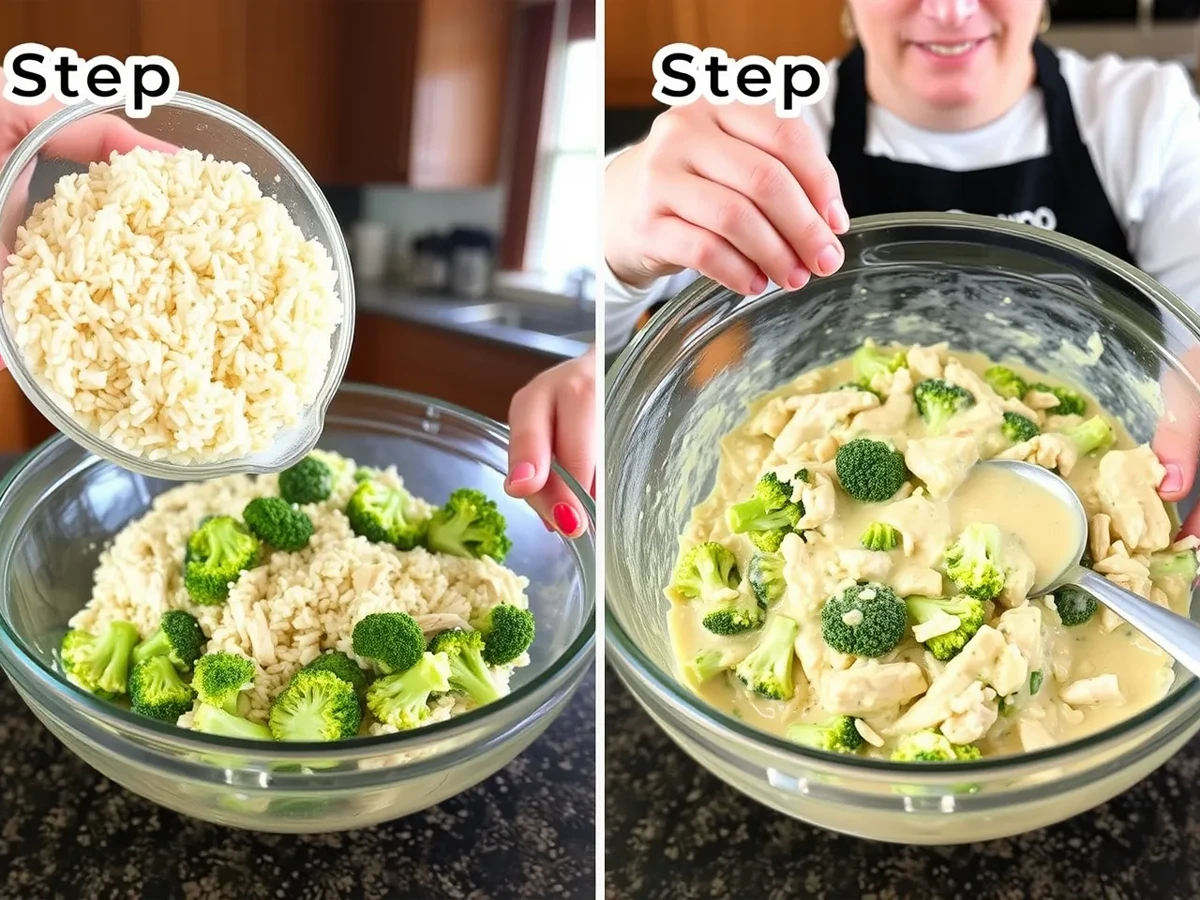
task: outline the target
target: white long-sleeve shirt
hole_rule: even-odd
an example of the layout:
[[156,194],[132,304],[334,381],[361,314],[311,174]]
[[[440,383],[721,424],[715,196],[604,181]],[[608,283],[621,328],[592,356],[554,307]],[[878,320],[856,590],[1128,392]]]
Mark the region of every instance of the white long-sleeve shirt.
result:
[[[1140,268],[1194,308],[1200,309],[1200,106],[1189,74],[1178,64],[1126,59],[1108,55],[1092,60],[1070,50],[1059,50],[1058,54],[1082,136],[1111,205],[1127,236],[1129,247]],[[866,154],[956,171],[1007,165],[1049,153],[1046,115],[1039,88],[1031,88],[1007,114],[981,128],[954,134],[921,130],[873,103],[868,110]],[[605,266],[604,285],[606,352],[618,350],[627,342],[641,314],[651,305],[675,294],[699,276],[691,270],[657,280],[642,290],[624,284]],[[832,86],[821,102],[805,108],[803,116],[828,149],[836,90],[836,61],[828,63]]]

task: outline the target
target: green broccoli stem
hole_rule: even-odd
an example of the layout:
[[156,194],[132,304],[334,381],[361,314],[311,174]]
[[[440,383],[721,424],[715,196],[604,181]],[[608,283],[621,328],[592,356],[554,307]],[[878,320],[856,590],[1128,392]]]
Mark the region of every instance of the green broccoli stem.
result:
[[128,622],[112,622],[97,642],[93,658],[102,662],[102,670],[95,679],[96,686],[101,690],[120,695],[126,692],[133,651],[139,638],[136,628]]
[[766,504],[758,498],[752,498],[728,507],[727,520],[733,533],[744,533],[750,531],[766,531],[789,527],[793,520],[786,507],[775,510],[768,509]]
[[156,656],[164,656],[169,654],[172,648],[166,633],[160,629],[150,637],[135,646],[132,652],[132,660],[134,664],[140,663]]
[[709,649],[700,653],[685,665],[685,671],[695,682],[701,683],[705,682],[728,668],[725,655],[721,650]]
[[250,721],[226,710],[200,703],[193,716],[193,725],[195,729],[208,734],[252,740],[272,741],[273,737],[268,727]]
[[1066,438],[1072,442],[1079,456],[1084,456],[1111,443],[1114,438],[1114,433],[1111,425],[1102,417],[1098,415],[1063,433]]
[[476,704],[483,705],[497,700],[501,695],[479,654],[471,651],[464,651],[450,657],[451,685],[469,695]]
[[1200,565],[1195,550],[1188,549],[1181,551],[1164,551],[1152,554],[1149,567],[1152,578],[1157,578],[1181,575],[1190,580],[1196,579]]

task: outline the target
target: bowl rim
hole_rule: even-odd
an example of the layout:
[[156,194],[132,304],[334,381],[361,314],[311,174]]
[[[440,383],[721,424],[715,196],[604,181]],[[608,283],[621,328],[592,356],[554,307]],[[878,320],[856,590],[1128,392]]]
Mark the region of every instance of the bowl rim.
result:
[[[862,772],[913,777],[916,771],[933,775],[969,772],[995,772],[1058,762],[1125,738],[1156,720],[1168,720],[1188,702],[1200,699],[1200,678],[1185,672],[1180,686],[1147,708],[1102,730],[1045,749],[970,760],[922,763],[917,771],[912,764],[823,751],[790,742],[784,738],[747,725],[712,706],[652,661],[625,631],[607,600],[607,577],[605,579],[605,645],[653,690],[717,733],[730,732],[740,740],[801,761],[806,760]],[[1113,274],[1173,312],[1200,344],[1200,316],[1169,290],[1138,269],[1112,255],[1075,238],[1019,222],[966,213],[911,212],[858,217],[851,222],[847,236],[873,231],[910,227],[944,226],[969,232],[999,232],[1066,251]],[[620,397],[634,363],[683,314],[716,297],[741,297],[710,278],[702,277],[680,291],[633,338],[608,371],[605,389],[606,422],[615,398]],[[780,288],[751,299],[751,303],[768,302],[776,296],[802,293],[806,288],[795,290]],[[710,329],[693,335],[692,340],[703,340]]]
[[[247,456],[210,463],[178,463],[167,460],[152,461],[113,446],[79,425],[47,395],[30,370],[10,331],[7,316],[0,314],[0,352],[22,392],[57,429],[98,456],[131,471],[152,477],[182,481],[233,474],[262,474],[279,471],[295,463],[314,448],[322,430],[323,420],[347,368],[355,324],[355,286],[346,239],[327,198],[302,163],[282,142],[261,125],[234,108],[199,94],[181,91],[154,109],[184,109],[224,122],[267,151],[299,189],[326,235],[320,239],[337,277],[338,298],[343,310],[342,320],[331,337],[331,357],[319,391],[293,427],[303,429],[302,436],[287,449],[274,445]],[[124,113],[124,101],[112,101],[100,104],[77,103],[54,112],[30,131],[0,167],[0,210],[5,205],[25,169],[34,162],[47,141],[61,129],[91,116]],[[271,462],[247,462],[267,455]],[[136,129],[139,121],[123,117]]]
[[[19,664],[67,704],[78,709],[89,719],[119,733],[121,738],[163,742],[176,749],[206,752],[219,748],[243,751],[257,748],[259,757],[270,757],[271,761],[347,759],[403,751],[409,746],[450,739],[463,732],[470,731],[533,696],[591,655],[595,639],[596,611],[596,571],[592,572],[588,610],[579,632],[565,650],[531,680],[493,702],[444,720],[393,734],[360,736],[336,742],[263,741],[204,734],[138,715],[102,699],[75,685],[28,650],[4,616],[0,616],[0,648],[9,647]],[[460,417],[481,430],[501,446],[507,446],[510,429],[505,424],[457,405],[425,395],[347,381],[338,392],[385,398],[437,409],[439,413]],[[13,484],[30,465],[70,438],[58,433],[20,458],[0,481],[0,510],[4,510],[3,499]],[[551,467],[581,504],[591,525],[580,537],[568,542],[568,547],[581,540],[595,546],[595,502],[572,476],[552,459]],[[85,465],[115,465],[93,454]],[[12,547],[0,547],[0,562],[5,562]]]

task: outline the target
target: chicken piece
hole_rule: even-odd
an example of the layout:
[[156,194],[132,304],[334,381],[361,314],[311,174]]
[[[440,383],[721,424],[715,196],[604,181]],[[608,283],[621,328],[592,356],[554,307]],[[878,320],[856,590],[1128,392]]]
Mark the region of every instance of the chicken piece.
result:
[[920,667],[911,662],[880,663],[872,661],[854,665],[844,671],[825,673],[818,684],[821,706],[830,713],[859,716],[896,709],[923,692],[927,685]]
[[972,468],[980,459],[977,443],[971,436],[944,436],[909,440],[904,453],[905,463],[910,471],[925,483],[930,496],[937,501],[948,498],[966,478]]
[[1043,619],[1041,607],[1032,604],[1006,610],[1001,614],[995,626],[1010,644],[1016,646],[1025,660],[1031,672],[1041,668],[1043,656]]
[[879,748],[883,747],[885,743],[882,737],[861,718],[855,718],[854,723],[856,729],[865,742],[874,747]]
[[896,733],[904,733],[934,727],[955,713],[951,702],[968,690],[975,681],[984,682],[1000,696],[1006,696],[1021,688],[1028,676],[1028,666],[1019,649],[1009,644],[998,629],[983,625],[960,653],[948,662],[945,669],[931,684],[925,694],[904,713],[893,726]]
[[1028,752],[1044,749],[1054,746],[1056,742],[1045,726],[1039,721],[1023,718],[1018,724],[1018,733],[1023,749]]
[[775,439],[774,450],[782,456],[789,457],[800,445],[827,436],[834,428],[848,420],[854,414],[879,405],[879,400],[873,393],[849,389],[822,393],[789,397],[784,404],[792,413],[791,419]]
[[922,644],[935,637],[953,632],[959,628],[961,623],[959,618],[944,611],[939,611],[927,621],[912,625],[912,633],[915,640]]
[[[833,436],[827,436],[802,444],[784,459],[783,463],[773,467],[790,470],[789,474],[793,473],[799,468],[813,468],[813,463],[825,463],[834,459],[840,446],[839,440]],[[773,453],[772,460],[778,460],[782,458]]]
[[1007,568],[1005,584],[1003,590],[997,599],[1000,603],[1011,608],[1023,606],[1028,602],[1028,594],[1034,585],[1036,574],[1036,565],[1032,559],[1016,537],[1011,535],[1006,538],[1003,554],[1004,562]]
[[883,388],[887,398],[881,406],[861,412],[854,416],[846,430],[847,438],[863,434],[872,435],[889,435],[903,431],[914,409],[912,376],[907,369],[901,369],[896,372],[877,376],[877,380],[887,377],[889,383]]
[[1116,674],[1105,674],[1078,680],[1061,689],[1060,696],[1064,702],[1073,706],[1091,706],[1107,703],[1122,703],[1123,699]]
[[1091,517],[1089,533],[1089,547],[1093,561],[1103,559],[1108,556],[1111,546],[1111,519],[1107,514],[1099,513]]
[[952,743],[960,745],[971,744],[983,738],[998,719],[998,706],[995,691],[977,680],[949,703],[952,714],[941,723],[940,730]]
[[792,413],[786,405],[786,398],[778,396],[772,398],[766,402],[753,414],[747,427],[747,431],[754,435],[765,435],[773,439],[781,433],[791,419]]
[[1182,537],[1174,542],[1170,547],[1171,550],[1177,552],[1190,549],[1197,549],[1200,545],[1200,537],[1190,534]]
[[1102,512],[1110,515],[1112,532],[1124,541],[1131,553],[1142,552],[1150,553],[1165,549],[1171,542],[1170,521],[1163,502],[1156,491],[1167,471],[1147,444],[1133,450],[1112,450],[1101,457],[1098,469],[1097,489]]
[[1145,561],[1129,555],[1124,542],[1118,541],[1109,547],[1109,554],[1093,564],[1094,571],[1105,576],[1111,581],[1122,586],[1147,599],[1151,598],[1152,583],[1148,566]]
[[1041,411],[1055,409],[1060,403],[1059,398],[1053,393],[1046,391],[1039,391],[1033,390],[1026,393],[1026,395],[1022,398],[1026,406],[1032,409]]
[[816,528],[828,522],[833,518],[836,508],[836,492],[831,478],[823,473],[810,473],[811,484],[803,484],[796,486],[800,493],[800,500],[806,512],[796,525],[797,529],[805,530]]
[[829,574],[828,559],[836,557],[837,550],[818,535],[810,534],[807,541],[795,533],[785,536],[780,548],[784,561],[784,577],[786,585],[785,600],[789,614],[797,614],[805,610],[818,610],[825,600],[835,593],[840,579]]
[[1078,461],[1078,454],[1074,445],[1069,439],[1060,434],[1044,432],[1027,441],[1019,443],[999,453],[997,458],[1019,460],[1034,463],[1046,469],[1057,469],[1063,477],[1068,477]]
[[879,511],[878,519],[894,527],[902,534],[902,548],[905,555],[915,563],[931,567],[939,563],[946,547],[950,544],[952,533],[948,510],[944,504],[931,501],[923,492],[915,492],[909,497],[898,501],[894,500]]
[[913,345],[907,352],[906,356],[907,366],[913,381],[942,377],[944,369],[947,347],[946,343],[928,346]]
[[942,592],[943,579],[941,574],[937,571],[923,566],[906,563],[896,567],[888,582],[898,596],[903,597],[915,595],[932,596],[940,596]]
[[1039,411],[1029,407],[1020,400],[1015,398],[1000,398],[1000,405],[1004,411],[1015,413],[1029,419],[1039,424],[1043,418],[1043,414]]
[[1086,420],[1083,416],[1075,414],[1068,415],[1047,415],[1041,429],[1046,432],[1067,432],[1081,425]]
[[836,556],[832,560],[828,571],[831,577],[839,581],[843,580],[856,582],[869,581],[882,583],[887,579],[892,567],[892,558],[888,552],[859,549],[838,550]]

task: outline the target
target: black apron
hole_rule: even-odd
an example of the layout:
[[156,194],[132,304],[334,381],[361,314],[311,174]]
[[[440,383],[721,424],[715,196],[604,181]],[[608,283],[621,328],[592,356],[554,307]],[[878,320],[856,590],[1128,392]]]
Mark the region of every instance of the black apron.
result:
[[1033,47],[1037,85],[1043,93],[1048,132],[1049,155],[993,168],[965,171],[946,171],[922,165],[869,156],[865,153],[868,105],[862,48],[856,48],[839,65],[829,157],[839,177],[843,199],[851,218],[868,215],[920,211],[943,212],[952,210],[1011,219],[1047,228],[1086,242],[1136,266],[1119,221],[1108,200],[1088,150],[1080,134],[1066,83],[1061,74],[1058,58],[1052,49],[1038,40]]

